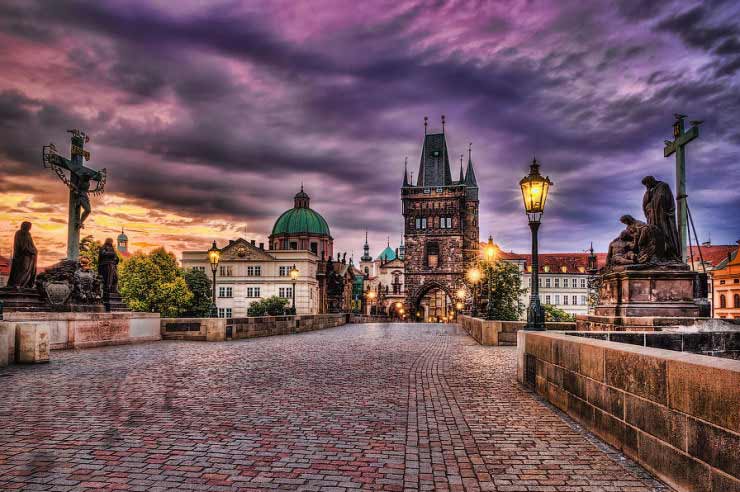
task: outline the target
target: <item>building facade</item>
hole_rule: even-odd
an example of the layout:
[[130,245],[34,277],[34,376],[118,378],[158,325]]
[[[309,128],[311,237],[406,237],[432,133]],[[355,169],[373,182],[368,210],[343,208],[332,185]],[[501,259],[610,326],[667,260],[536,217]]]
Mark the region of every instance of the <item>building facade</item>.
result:
[[729,253],[725,259],[719,263],[712,272],[713,292],[713,305],[714,317],[726,319],[740,319],[740,257],[738,254],[738,247],[736,246],[735,250]]
[[[310,208],[310,198],[301,185],[300,191],[294,196],[294,207],[281,214],[274,224],[266,250],[264,243],[256,244],[255,240],[236,239],[221,247],[216,279],[216,304],[220,317],[246,317],[251,303],[274,295],[288,300],[288,306],[292,306],[294,296],[297,314],[314,314],[349,311],[352,303],[352,290],[357,273],[351,263],[346,262],[346,256],[333,260],[333,242],[327,222],[319,213]],[[207,251],[183,251],[182,268],[202,270],[211,278],[211,271]],[[298,271],[298,278],[294,281],[289,275],[294,266]]]
[[[278,296],[289,301],[288,306],[292,305],[294,284],[289,274],[294,265],[298,270],[299,276],[295,283],[295,294],[296,310],[298,314],[319,314],[319,283],[317,279],[318,257],[310,251],[288,250],[265,251],[263,243],[256,247],[255,242],[240,238],[231,241],[220,249],[220,259],[216,274],[216,304],[220,317],[246,317],[249,306],[252,302],[273,296]],[[182,266],[186,269],[197,269],[204,272],[211,278],[212,274],[207,251],[183,251]]]
[[[539,293],[541,303],[556,307],[572,315],[583,314],[588,314],[591,307],[589,302],[592,294],[592,282],[596,275],[596,271],[605,264],[606,254],[593,253],[560,253],[542,254],[538,255],[539,267]],[[501,252],[501,259],[517,265],[520,271],[522,288],[527,290],[520,297],[521,306],[528,307],[532,284],[532,272],[531,255]],[[526,319],[526,312],[523,312],[522,319]]]
[[467,169],[464,175],[461,162],[459,179],[453,181],[451,171],[443,120],[443,130],[439,133],[426,133],[426,125],[416,183],[412,183],[405,169],[401,192],[405,253],[404,263],[405,305],[419,319],[429,319],[430,305],[434,305],[435,312],[446,313],[453,302],[455,291],[465,287],[465,272],[476,262],[479,252],[479,214],[478,189],[471,156],[469,151]]
[[[359,268],[363,276],[363,314],[387,315],[396,318],[400,318],[407,313],[405,306],[406,302],[406,290],[404,273],[405,267],[405,249],[403,242],[396,250],[392,249],[389,241],[386,248],[373,259],[369,252],[369,245],[366,237]],[[403,313],[399,309],[404,309]]]

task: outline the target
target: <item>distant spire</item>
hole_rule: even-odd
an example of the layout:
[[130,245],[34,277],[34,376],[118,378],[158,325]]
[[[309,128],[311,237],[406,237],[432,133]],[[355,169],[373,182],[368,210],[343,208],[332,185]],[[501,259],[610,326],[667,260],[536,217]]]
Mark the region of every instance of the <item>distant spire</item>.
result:
[[469,157],[467,169],[465,178],[465,182],[466,186],[471,187],[477,187],[477,182],[473,168],[472,157],[472,142],[470,142],[468,151]]
[[368,232],[366,228],[366,233],[365,242],[363,246],[363,256],[361,257],[361,261],[365,262],[369,262],[373,260],[369,253]]
[[427,132],[428,122],[428,117],[426,116],[424,116],[424,133],[426,136]]
[[408,172],[407,167],[407,163],[408,157],[405,157],[404,166],[404,176],[403,187],[408,187],[409,185]]
[[387,246],[390,247],[390,243],[389,236],[387,236]]
[[463,165],[463,154],[460,154],[460,169],[459,182],[462,183],[464,182]]
[[445,115],[441,115],[442,131],[443,134],[445,131]]

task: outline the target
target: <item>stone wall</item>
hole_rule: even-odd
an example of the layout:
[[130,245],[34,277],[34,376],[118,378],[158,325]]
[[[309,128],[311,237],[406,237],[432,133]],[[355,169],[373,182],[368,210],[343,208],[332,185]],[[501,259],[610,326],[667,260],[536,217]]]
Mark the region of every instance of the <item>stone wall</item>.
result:
[[577,331],[666,331],[690,328],[696,330],[713,330],[740,329],[740,319],[724,319],[708,318],[644,316],[639,317],[629,316],[608,316],[586,315],[576,315]]
[[349,317],[349,323],[355,324],[372,323],[386,323],[392,321],[386,316],[363,315],[361,314],[350,314]]
[[[465,331],[481,345],[517,345],[517,332],[525,329],[526,322],[522,321],[508,321],[488,320],[462,315],[458,315],[458,322]],[[546,330],[571,330],[575,329],[575,323],[563,322],[550,322],[546,323]]]
[[4,317],[4,322],[29,322],[41,324],[48,327],[49,331],[50,350],[65,349],[75,349],[109,345],[115,345],[159,340],[159,313],[125,312],[99,313],[50,312],[5,312]]
[[681,332],[571,332],[566,334],[571,335],[648,347],[659,348],[680,352],[686,352],[717,357],[740,360],[740,330],[733,331]]
[[277,316],[234,318],[164,318],[160,320],[161,338],[168,340],[185,340],[218,341],[232,340],[299,333],[335,327],[345,324],[347,320],[347,314],[333,314],[288,316]]
[[0,367],[4,367],[15,362],[15,339],[16,329],[15,327],[16,323],[4,322],[0,322]]
[[518,335],[518,379],[605,441],[639,463],[679,491],[715,492],[740,489],[740,361],[731,360],[552,333],[520,331]]

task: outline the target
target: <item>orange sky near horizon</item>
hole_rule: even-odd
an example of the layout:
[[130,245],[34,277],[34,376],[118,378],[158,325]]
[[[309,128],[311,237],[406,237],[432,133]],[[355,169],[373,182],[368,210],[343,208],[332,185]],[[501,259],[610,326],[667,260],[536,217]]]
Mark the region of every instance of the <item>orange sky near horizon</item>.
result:
[[[266,235],[251,231],[247,222],[224,219],[192,218],[173,210],[164,210],[119,194],[107,192],[91,199],[93,212],[88,218],[80,236],[91,235],[101,242],[110,237],[115,239],[123,227],[129,239],[129,251],[147,251],[162,246],[174,253],[179,259],[183,250],[207,249],[214,239],[220,245],[235,237],[246,237],[266,242]],[[0,255],[11,257],[13,236],[23,221],[30,221],[33,225],[31,233],[39,252],[39,267],[48,266],[66,257],[67,216],[68,212],[67,188],[52,176],[47,178],[35,179],[31,185],[20,186],[16,183],[8,183],[9,178],[3,178],[4,184],[14,184],[23,191],[4,192],[0,201],[0,223],[4,224],[0,231]]]

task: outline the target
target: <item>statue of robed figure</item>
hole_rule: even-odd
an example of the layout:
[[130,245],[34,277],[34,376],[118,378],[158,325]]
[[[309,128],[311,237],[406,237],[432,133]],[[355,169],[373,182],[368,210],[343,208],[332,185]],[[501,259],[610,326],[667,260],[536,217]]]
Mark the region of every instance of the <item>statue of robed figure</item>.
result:
[[10,272],[7,286],[18,289],[25,288],[32,288],[36,277],[37,251],[30,233],[31,226],[31,222],[23,222],[19,230],[15,233],[13,249],[13,254]]
[[117,253],[114,247],[112,238],[107,238],[104,244],[100,249],[98,259],[98,272],[101,276],[103,280],[103,297],[105,303],[110,300],[110,294],[118,294],[118,275],[117,271],[119,260]]
[[661,256],[666,260],[681,261],[680,245],[676,219],[675,199],[669,185],[664,182],[656,180],[653,176],[647,176],[642,179],[642,184],[647,188],[643,198],[643,209],[648,225],[654,226],[662,233],[664,249]]

